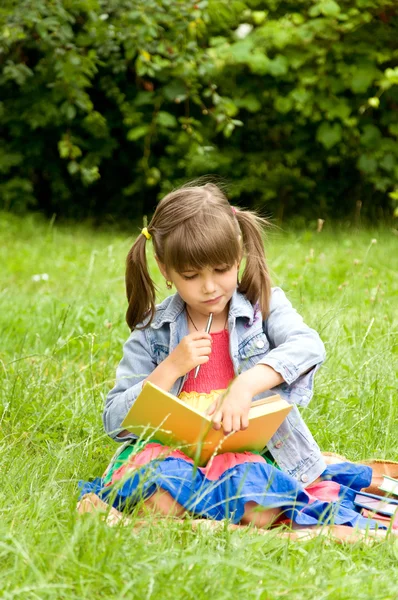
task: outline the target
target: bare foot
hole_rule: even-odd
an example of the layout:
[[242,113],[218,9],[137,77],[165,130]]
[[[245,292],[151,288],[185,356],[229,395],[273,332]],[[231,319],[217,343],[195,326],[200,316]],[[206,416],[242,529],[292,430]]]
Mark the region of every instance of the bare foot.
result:
[[124,525],[128,525],[131,523],[131,519],[113,507],[110,506],[93,493],[90,493],[83,496],[81,500],[77,504],[77,510],[79,514],[90,512],[91,513],[103,513],[104,519],[107,524],[111,526],[114,526],[120,523]]

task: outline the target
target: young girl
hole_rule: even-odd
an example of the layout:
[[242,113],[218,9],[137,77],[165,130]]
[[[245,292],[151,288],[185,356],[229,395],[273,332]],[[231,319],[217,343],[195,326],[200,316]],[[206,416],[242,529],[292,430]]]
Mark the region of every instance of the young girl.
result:
[[[137,238],[127,257],[126,284],[128,302],[127,319],[131,334],[125,345],[123,358],[117,370],[116,384],[107,397],[103,418],[106,431],[112,438],[125,444],[102,478],[82,485],[82,497],[80,511],[89,510],[95,494],[121,511],[130,508],[144,497],[146,506],[165,514],[181,515],[187,510],[193,515],[217,520],[228,518],[233,522],[265,527],[282,520],[309,526],[322,522],[375,527],[375,521],[364,519],[355,509],[353,502],[354,493],[370,484],[371,468],[347,463],[327,467],[319,448],[302,418],[297,406],[306,406],[311,399],[314,375],[325,356],[324,346],[317,333],[306,325],[280,288],[271,288],[262,239],[262,220],[253,213],[232,207],[221,190],[213,184],[182,188],[167,195],[159,204],[150,223]],[[214,456],[206,467],[198,468],[182,451],[166,447],[154,440],[136,443],[134,436],[121,429],[122,422],[147,380],[193,405],[209,410],[216,429],[222,427],[225,433],[247,428],[251,400],[278,393],[294,407],[262,453],[227,453]],[[148,244],[153,245],[156,261],[169,289],[175,286],[176,292],[159,305],[155,306],[155,287],[147,268],[146,253]],[[213,317],[210,333],[204,332],[210,312]],[[241,281],[238,272],[243,257],[246,261]],[[199,364],[201,368],[196,379],[193,372]]]

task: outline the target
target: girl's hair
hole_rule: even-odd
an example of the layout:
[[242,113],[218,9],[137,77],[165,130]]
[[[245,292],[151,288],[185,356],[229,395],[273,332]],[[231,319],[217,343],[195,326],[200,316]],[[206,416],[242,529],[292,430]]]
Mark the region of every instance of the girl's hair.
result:
[[[198,270],[210,266],[227,265],[231,266],[245,255],[246,263],[242,278],[238,288],[249,300],[253,305],[258,302],[264,318],[268,315],[271,287],[269,274],[266,262],[262,237],[262,227],[268,222],[252,212],[232,207],[221,189],[215,184],[207,183],[203,185],[188,185],[170,193],[160,201],[150,222],[147,229],[152,238],[155,253],[160,262],[180,273],[189,270]],[[149,274],[145,253],[147,238],[140,234],[128,253],[126,265],[126,288],[128,304],[126,319],[129,326],[132,331],[145,319],[145,323],[140,328],[148,327],[152,321],[155,313],[155,285]]]

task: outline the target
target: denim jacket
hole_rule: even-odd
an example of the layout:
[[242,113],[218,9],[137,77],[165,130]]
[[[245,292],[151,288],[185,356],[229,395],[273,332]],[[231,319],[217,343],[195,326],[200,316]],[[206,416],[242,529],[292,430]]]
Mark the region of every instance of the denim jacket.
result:
[[[325,357],[325,349],[319,335],[305,324],[280,288],[273,288],[269,316],[264,321],[257,305],[253,306],[244,295],[236,291],[230,301],[228,324],[230,336],[230,354],[236,375],[259,364],[269,365],[283,377],[284,383],[267,392],[257,395],[253,400],[277,393],[294,407],[266,446],[280,468],[307,486],[327,468],[318,446],[300,414],[297,406],[306,406],[312,398],[314,373]],[[127,441],[118,437],[122,422],[141,390],[144,380],[176,347],[185,335],[189,335],[184,301],[176,294],[169,297],[157,306],[155,317],[148,328],[133,331],[124,346],[123,357],[117,369],[115,386],[107,396],[103,417],[106,432],[117,441]],[[175,396],[180,393],[187,376],[178,379],[170,390]]]

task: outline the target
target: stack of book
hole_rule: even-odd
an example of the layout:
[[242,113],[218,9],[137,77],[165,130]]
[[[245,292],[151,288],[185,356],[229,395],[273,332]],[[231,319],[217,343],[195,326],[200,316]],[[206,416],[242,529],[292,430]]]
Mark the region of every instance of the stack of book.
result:
[[384,474],[382,483],[379,487],[380,492],[384,495],[379,495],[363,492],[357,493],[354,502],[360,508],[363,515],[374,519],[384,524],[398,524],[398,480]]

